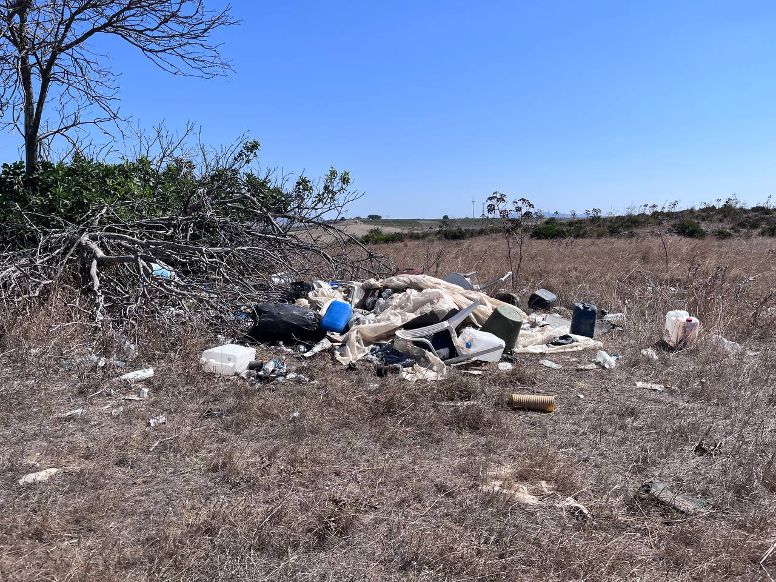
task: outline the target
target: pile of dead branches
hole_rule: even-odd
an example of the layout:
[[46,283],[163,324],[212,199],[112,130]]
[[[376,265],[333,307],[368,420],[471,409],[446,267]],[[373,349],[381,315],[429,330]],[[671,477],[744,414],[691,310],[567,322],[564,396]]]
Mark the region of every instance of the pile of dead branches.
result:
[[164,319],[185,317],[193,312],[219,318],[231,318],[238,307],[261,301],[283,299],[291,281],[321,279],[350,279],[384,275],[392,270],[392,265],[337,228],[336,218],[354,197],[297,181],[293,188],[279,196],[277,187],[272,197],[262,196],[236,184],[200,183],[177,212],[144,216],[132,202],[96,208],[77,221],[58,220],[55,225],[21,209],[14,224],[26,231],[15,239],[27,241],[22,246],[8,244],[0,253],[0,303],[18,310],[26,311],[64,285],[78,290],[76,309],[89,311],[98,323],[107,317],[116,320],[149,315]]

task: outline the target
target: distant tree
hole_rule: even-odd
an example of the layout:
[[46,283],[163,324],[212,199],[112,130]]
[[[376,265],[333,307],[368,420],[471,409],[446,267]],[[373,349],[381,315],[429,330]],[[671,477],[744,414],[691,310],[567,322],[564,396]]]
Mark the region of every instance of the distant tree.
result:
[[367,214],[367,219],[372,220],[381,220],[382,218],[382,216],[377,214],[369,214],[368,216]]
[[443,214],[442,220],[445,221],[449,221],[449,217],[446,213],[444,216]]
[[[219,45],[211,40],[214,30],[236,23],[229,16],[228,8],[215,11],[206,10],[203,0],[0,0],[0,112],[6,119],[5,125],[17,129],[24,139],[26,170],[29,174],[35,169],[41,149],[59,135],[75,146],[78,129],[86,125],[100,125],[120,120],[117,104],[117,73],[101,63],[104,56],[93,51],[92,42],[100,35],[122,40],[138,49],[142,55],[162,69],[176,75],[190,75],[208,78],[224,74],[230,67],[220,56]],[[56,114],[44,117],[44,110],[51,100],[56,106]]]

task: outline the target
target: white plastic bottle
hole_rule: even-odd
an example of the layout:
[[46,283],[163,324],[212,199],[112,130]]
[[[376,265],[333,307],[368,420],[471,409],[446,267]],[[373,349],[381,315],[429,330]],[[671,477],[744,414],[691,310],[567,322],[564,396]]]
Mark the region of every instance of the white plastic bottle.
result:
[[462,356],[466,356],[478,353],[487,350],[492,349],[494,350],[479,356],[475,356],[474,359],[487,362],[496,362],[500,361],[505,345],[504,340],[488,332],[484,332],[467,326],[460,334],[458,340],[457,351]]

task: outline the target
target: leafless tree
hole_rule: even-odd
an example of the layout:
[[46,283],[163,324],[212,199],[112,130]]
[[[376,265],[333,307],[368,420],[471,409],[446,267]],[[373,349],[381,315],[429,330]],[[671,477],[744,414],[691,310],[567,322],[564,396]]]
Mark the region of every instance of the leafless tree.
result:
[[[230,8],[214,11],[207,9],[201,0],[0,0],[0,108],[5,124],[19,131],[24,138],[27,173],[34,170],[42,148],[58,135],[74,144],[79,130],[88,124],[106,129],[105,124],[119,122],[117,74],[103,63],[105,56],[94,51],[95,39],[100,36],[119,38],[133,46],[160,68],[172,74],[209,78],[225,74],[230,69],[213,38],[213,32],[219,28],[236,24],[229,14]],[[55,113],[47,113],[53,106]]]

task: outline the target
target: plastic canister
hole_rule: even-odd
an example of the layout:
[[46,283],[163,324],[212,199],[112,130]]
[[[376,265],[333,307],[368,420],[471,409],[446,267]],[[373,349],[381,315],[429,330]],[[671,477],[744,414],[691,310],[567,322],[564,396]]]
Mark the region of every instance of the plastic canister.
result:
[[585,303],[575,303],[570,326],[570,334],[592,338],[594,335],[596,319],[597,319],[597,306]]
[[493,310],[491,315],[482,327],[480,331],[491,333],[504,341],[505,345],[505,350],[510,350],[514,349],[522,324],[522,320],[518,311],[508,306],[500,306]]
[[700,323],[698,319],[689,315],[688,311],[680,310],[672,310],[667,313],[665,322],[664,337],[665,341],[672,347],[687,346],[694,344],[697,339],[700,327]]
[[324,331],[339,333],[343,331],[352,317],[353,313],[351,305],[345,302],[338,300],[334,300],[329,305],[325,312],[321,321],[321,327]]
[[470,356],[488,350],[494,350],[487,353],[472,358],[480,361],[491,362],[497,362],[501,359],[505,346],[505,341],[491,333],[469,327],[467,327],[460,334],[458,340],[457,350],[460,356]]
[[212,348],[204,351],[200,360],[202,366],[205,371],[212,372],[227,376],[241,373],[248,369],[248,364],[255,359],[255,349],[249,347],[233,344],[227,344],[221,346]]
[[529,297],[528,306],[533,309],[544,309],[548,308],[557,301],[557,295],[548,290],[543,288],[536,291]]

